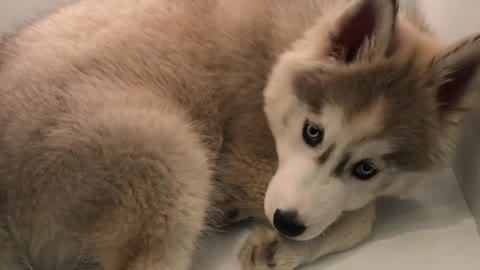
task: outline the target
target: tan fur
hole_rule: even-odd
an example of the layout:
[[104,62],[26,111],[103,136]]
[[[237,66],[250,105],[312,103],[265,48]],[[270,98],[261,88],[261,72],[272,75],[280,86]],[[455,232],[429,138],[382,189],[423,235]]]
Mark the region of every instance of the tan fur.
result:
[[[413,73],[421,73],[443,49],[432,35],[401,13],[398,18],[394,60],[388,62],[372,50],[377,45],[386,50],[390,48],[386,38],[362,48],[363,57],[353,66],[339,65],[326,56],[328,34],[337,28],[336,19],[354,2],[325,0],[286,1],[268,0],[215,0],[193,1],[153,0],[132,1],[112,0],[82,0],[27,27],[0,45],[0,269],[17,270],[31,269],[188,270],[199,234],[209,230],[209,225],[219,225],[251,217],[266,220],[263,206],[265,193],[278,164],[274,135],[283,132],[284,124],[294,120],[299,107],[321,113],[323,95],[313,91],[298,99],[286,91],[297,83],[289,75],[302,71],[314,87],[316,76],[310,72],[318,66],[316,57],[325,58],[321,66],[346,74],[355,74],[372,68],[372,58],[379,67],[404,67],[407,59]],[[288,270],[327,254],[349,248],[369,236],[374,218],[374,202],[369,202],[359,209],[347,211],[323,234],[308,242],[294,242],[262,228],[247,242],[239,258],[245,269],[265,269]],[[353,117],[343,101],[336,103],[346,116],[350,132],[362,138],[387,129],[389,101],[377,99],[375,104]],[[362,154],[374,148],[389,149],[391,142],[379,141],[359,147]],[[450,147],[430,155],[443,159]],[[276,110],[292,108],[286,116],[275,115]],[[382,8],[388,5],[372,0]],[[412,178],[424,172],[411,172]]]

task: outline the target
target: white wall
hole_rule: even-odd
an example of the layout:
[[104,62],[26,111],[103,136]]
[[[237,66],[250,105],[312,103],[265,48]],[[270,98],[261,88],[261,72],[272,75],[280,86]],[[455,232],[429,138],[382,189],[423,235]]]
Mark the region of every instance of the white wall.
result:
[[420,0],[421,7],[425,10],[426,17],[434,29],[441,38],[445,40],[455,40],[469,34],[480,32],[480,0]]
[[0,34],[3,33],[12,31],[22,24],[25,20],[29,20],[43,14],[49,10],[53,8],[69,2],[73,2],[75,0],[0,0]]

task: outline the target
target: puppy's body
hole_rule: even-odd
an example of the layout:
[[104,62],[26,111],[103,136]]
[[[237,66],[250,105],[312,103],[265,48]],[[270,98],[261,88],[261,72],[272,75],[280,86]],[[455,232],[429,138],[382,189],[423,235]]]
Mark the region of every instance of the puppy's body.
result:
[[[23,269],[21,262],[36,269],[68,269],[79,263],[94,261],[107,269],[187,269],[196,238],[204,227],[209,201],[227,202],[232,211],[262,211],[262,195],[275,166],[274,146],[263,112],[262,92],[275,57],[289,42],[274,45],[273,38],[280,39],[271,27],[270,16],[262,17],[268,7],[263,7],[251,1],[235,19],[229,5],[240,5],[235,1],[217,3],[213,1],[147,1],[107,1],[83,1],[23,30],[4,44],[1,51],[0,132],[2,202],[2,247],[0,269]],[[212,171],[217,173],[217,178],[236,187],[227,191],[213,181]],[[214,193],[214,186],[222,188],[223,192]]]
[[[26,28],[0,46],[0,269],[140,269],[188,269],[197,238],[211,222],[239,220],[249,216],[264,219],[264,197],[271,179],[284,160],[277,166],[277,152],[283,153],[281,136],[289,117],[279,110],[279,96],[272,92],[272,84],[289,85],[290,72],[282,73],[285,51],[302,52],[310,58],[322,58],[328,42],[328,34],[351,1],[290,1],[256,0],[158,1],[84,0]],[[352,207],[342,206],[325,214],[327,224],[312,224],[306,235],[316,236],[344,211],[348,211],[330,230],[327,238],[320,236],[307,242],[277,241],[277,236],[262,230],[253,235],[242,252],[241,259],[245,268],[288,270],[325,254],[348,248],[367,237],[373,222],[373,198],[398,190],[397,184],[389,183],[371,192],[368,199],[361,198]],[[409,59],[414,72],[421,73],[441,50],[432,36],[417,22],[399,14],[390,54]],[[268,217],[272,222],[271,209],[278,201],[277,176],[270,186],[265,208]],[[426,153],[430,160],[407,172],[416,176],[439,162],[434,156],[444,156],[442,151]],[[297,93],[295,99],[285,92],[284,110],[296,99],[305,105],[314,107],[311,96]],[[359,0],[375,12],[392,7],[374,0]],[[374,116],[385,111],[382,103],[372,111]],[[264,88],[267,92],[266,117],[264,110]],[[309,64],[290,64],[292,70]],[[384,46],[381,39],[370,47]],[[432,149],[445,148],[443,142]],[[359,67],[368,69],[367,61]],[[367,132],[358,127],[354,132]]]

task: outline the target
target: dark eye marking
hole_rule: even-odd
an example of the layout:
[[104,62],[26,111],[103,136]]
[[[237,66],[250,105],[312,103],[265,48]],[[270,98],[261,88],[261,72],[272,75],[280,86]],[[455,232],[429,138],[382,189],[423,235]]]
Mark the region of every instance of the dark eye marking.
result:
[[338,177],[342,175],[344,171],[346,166],[350,160],[351,159],[351,155],[352,154],[348,153],[344,155],[342,159],[335,168],[334,170],[334,174],[337,178]]
[[319,157],[319,162],[320,164],[324,164],[329,158],[331,154],[334,150],[336,146],[337,145],[334,144],[330,145],[326,151]]

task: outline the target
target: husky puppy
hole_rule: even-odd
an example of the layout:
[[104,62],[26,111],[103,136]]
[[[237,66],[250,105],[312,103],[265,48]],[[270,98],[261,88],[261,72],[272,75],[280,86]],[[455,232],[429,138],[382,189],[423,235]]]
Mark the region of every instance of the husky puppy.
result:
[[289,270],[327,254],[351,248],[369,236],[375,217],[375,198],[399,194],[431,170],[449,165],[459,128],[480,89],[480,36],[469,37],[453,45],[443,46],[416,16],[402,10],[396,0],[303,1],[271,0],[140,0],[82,0],[24,28],[3,41],[0,47],[0,270],[78,270],[82,269],[127,270],[188,270],[200,235],[213,225],[234,222],[250,217],[268,221],[273,227],[259,227],[247,241],[239,256],[243,269]]

